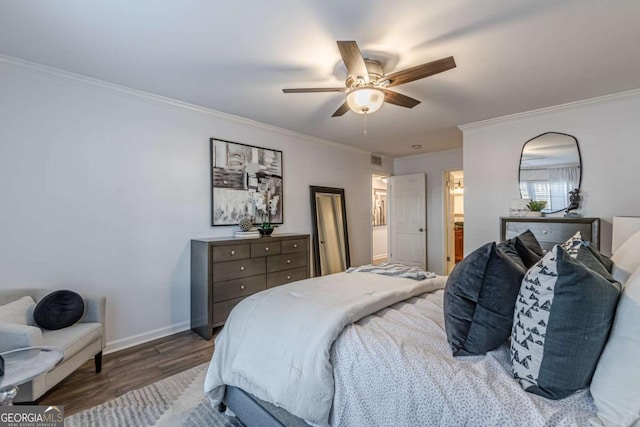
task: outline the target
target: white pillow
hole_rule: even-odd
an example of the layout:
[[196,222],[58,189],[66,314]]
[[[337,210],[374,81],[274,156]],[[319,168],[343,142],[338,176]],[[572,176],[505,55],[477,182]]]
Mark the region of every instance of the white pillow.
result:
[[25,296],[13,302],[0,306],[0,322],[10,323],[24,325],[35,326],[33,314],[36,304],[31,296]]
[[640,426],[640,365],[638,361],[640,357],[640,268],[627,280],[617,307],[616,315],[608,341],[599,360],[591,385],[591,393],[598,410],[598,416],[606,426]]
[[640,230],[634,234],[616,250],[616,253],[610,258],[614,263],[612,271],[612,276],[621,283],[625,284],[630,275],[640,267]]

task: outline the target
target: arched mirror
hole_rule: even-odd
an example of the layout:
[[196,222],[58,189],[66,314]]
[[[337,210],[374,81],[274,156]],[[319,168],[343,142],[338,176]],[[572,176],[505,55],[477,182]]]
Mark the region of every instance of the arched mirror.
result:
[[519,170],[519,185],[522,198],[538,201],[547,201],[546,206],[541,212],[552,213],[566,209],[569,205],[569,191],[580,188],[581,178],[581,158],[577,139],[570,135],[553,132],[547,132],[529,140],[524,145],[522,151]]
[[320,276],[345,271],[350,265],[350,260],[345,202],[344,189],[324,187],[310,186],[310,192],[315,263],[315,275]]

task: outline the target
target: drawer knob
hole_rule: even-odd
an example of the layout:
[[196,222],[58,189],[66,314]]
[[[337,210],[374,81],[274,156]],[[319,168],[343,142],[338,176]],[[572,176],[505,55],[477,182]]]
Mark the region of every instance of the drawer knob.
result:
[[269,251],[269,247],[265,247],[265,251]]
[[235,250],[231,250],[230,253],[230,255],[235,255],[236,253],[236,251]]
[[291,263],[291,260],[289,259],[287,259],[286,263],[289,264]]
[[546,230],[542,230],[542,234],[548,234],[548,231]]
[[244,265],[243,267],[242,265],[240,268],[241,271],[244,271],[245,269]]
[[291,280],[291,276],[289,274],[287,277],[287,280]]
[[241,285],[240,288],[242,290],[246,289],[245,288],[245,285]]
[[297,248],[298,246],[298,244],[294,244],[293,247],[293,248]]

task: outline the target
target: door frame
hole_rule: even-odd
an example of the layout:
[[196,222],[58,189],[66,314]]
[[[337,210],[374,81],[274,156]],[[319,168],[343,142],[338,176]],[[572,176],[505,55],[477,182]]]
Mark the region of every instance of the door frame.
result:
[[[373,239],[373,233],[374,229],[373,222],[373,200],[372,196],[373,192],[373,176],[379,176],[388,178],[393,175],[391,173],[378,171],[370,170],[369,191],[369,225],[370,253],[371,265],[374,261],[373,246],[374,248]],[[389,256],[389,252],[390,238],[389,233],[390,211],[388,204],[386,208],[387,212],[387,261]],[[387,184],[387,196],[389,195],[388,182]]]
[[[443,258],[444,274],[449,275],[449,262],[447,259],[449,256],[448,248],[449,250],[449,214],[449,174],[453,172],[460,171],[464,172],[463,168],[458,167],[456,168],[443,169],[442,174],[442,196],[443,234],[442,238],[443,242],[442,248],[443,252]],[[454,241],[453,246],[454,258],[455,256],[455,234],[453,237]],[[454,266],[455,264],[455,258],[454,260]]]

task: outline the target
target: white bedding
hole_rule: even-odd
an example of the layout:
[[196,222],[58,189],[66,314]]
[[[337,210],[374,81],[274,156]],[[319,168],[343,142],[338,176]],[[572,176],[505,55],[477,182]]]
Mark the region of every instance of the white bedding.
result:
[[442,308],[443,290],[413,298],[378,312],[346,327],[337,339],[331,350],[331,361],[334,367],[335,395],[329,423],[333,426],[585,426],[599,423],[595,417],[595,407],[588,391],[584,390],[562,400],[554,401],[523,391],[511,375],[508,346],[504,345],[484,356],[453,358],[446,338]]
[[223,398],[225,384],[239,387],[261,399],[270,402],[315,425],[327,425],[333,398],[334,386],[333,371],[329,358],[331,345],[345,326],[385,307],[423,293],[443,288],[447,277],[440,276],[422,281],[365,273],[339,273],[288,284],[255,294],[242,301],[232,312],[215,342],[215,349],[205,382],[205,389],[214,405]]

